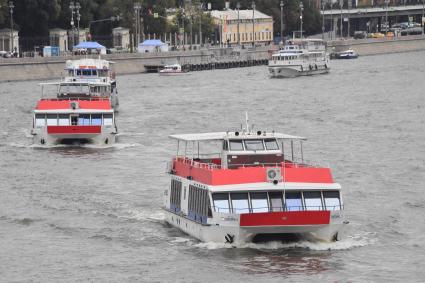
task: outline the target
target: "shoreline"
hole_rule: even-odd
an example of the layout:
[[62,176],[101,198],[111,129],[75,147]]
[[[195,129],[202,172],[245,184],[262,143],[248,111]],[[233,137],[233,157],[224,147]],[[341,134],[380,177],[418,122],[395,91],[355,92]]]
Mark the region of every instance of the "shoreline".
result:
[[[161,66],[178,62],[182,65],[201,66],[211,66],[211,69],[220,69],[222,65],[225,68],[235,68],[262,65],[267,61],[272,51],[277,50],[277,45],[257,47],[253,49],[219,48],[194,50],[190,51],[174,51],[165,53],[147,53],[143,54],[131,53],[126,53],[102,55],[102,58],[108,60],[115,62],[115,70],[118,75],[145,73],[148,66]],[[24,58],[4,58],[0,59],[0,82],[7,82],[31,80],[46,80],[59,79],[63,76],[66,60],[76,60],[87,56],[67,56],[65,57],[46,57]],[[328,47],[336,51],[352,48],[361,56],[411,52],[425,50],[425,36],[420,35],[395,38],[363,39],[347,39],[331,41],[328,42]],[[97,58],[99,55],[89,55],[88,58]],[[195,70],[205,70],[202,68],[195,68]]]

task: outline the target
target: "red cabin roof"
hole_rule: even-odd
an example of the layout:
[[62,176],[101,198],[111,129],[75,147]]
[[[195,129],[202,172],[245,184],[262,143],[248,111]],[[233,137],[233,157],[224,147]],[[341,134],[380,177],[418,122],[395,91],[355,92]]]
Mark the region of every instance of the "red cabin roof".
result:
[[76,101],[78,104],[78,109],[89,109],[108,110],[112,110],[111,105],[109,99],[105,99],[101,98],[102,99],[82,100],[69,100],[47,99],[40,99],[37,104],[36,110],[54,110],[67,109],[71,109],[71,102]]

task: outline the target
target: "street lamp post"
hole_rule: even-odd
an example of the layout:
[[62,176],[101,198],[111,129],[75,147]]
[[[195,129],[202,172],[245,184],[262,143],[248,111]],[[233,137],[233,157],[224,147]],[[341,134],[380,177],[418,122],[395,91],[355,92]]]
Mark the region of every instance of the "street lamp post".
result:
[[304,37],[302,36],[303,32],[303,9],[304,7],[302,2],[301,1],[299,5],[300,11],[300,38]]
[[69,7],[71,11],[71,22],[70,20],[72,34],[71,39],[71,48],[75,45],[75,41],[74,28],[75,28],[74,23],[74,16],[75,10],[74,12],[75,6],[74,1],[70,1]]
[[324,40],[325,27],[324,22],[324,11],[325,5],[324,0],[322,0],[321,7],[322,5],[322,40]]
[[136,1],[133,6],[135,13],[135,42],[134,46],[135,50],[137,50],[139,42],[140,42],[140,12],[142,8],[141,3],[137,2]]
[[79,11],[81,7],[79,2],[76,2],[75,5],[77,21],[77,44],[79,43],[80,37],[80,18],[81,16]]
[[385,0],[386,7],[385,16],[385,35],[387,36],[389,24],[388,23],[388,10],[389,0]]
[[422,0],[422,7],[423,5],[422,10],[422,17],[421,21],[422,31],[422,35],[424,35],[424,23],[423,25],[424,21],[424,16],[425,4],[424,0]]
[[237,24],[237,31],[238,37],[237,35],[238,46],[240,46],[240,20],[239,14],[240,6],[240,2],[237,2],[236,6],[237,10],[238,17]]
[[343,4],[343,0],[340,0],[339,4],[340,6],[340,36],[342,39],[343,35],[343,30],[342,32],[343,26],[343,17],[342,10]]
[[283,44],[283,9],[284,5],[283,1],[280,1],[280,8],[281,16],[280,14],[281,18],[280,33],[281,39],[280,43]]
[[252,15],[252,21],[253,27],[252,25],[253,30],[252,28],[253,33],[252,34],[253,46],[255,46],[255,5],[256,7],[255,2],[254,0],[252,3],[253,14]]
[[8,6],[10,9],[10,18],[11,30],[11,34],[10,38],[11,42],[11,50],[10,50],[13,54],[14,50],[14,42],[13,19],[13,10],[15,6],[14,5],[13,1],[9,1]]
[[199,22],[199,45],[202,46],[202,18],[204,6],[202,2],[200,5]]

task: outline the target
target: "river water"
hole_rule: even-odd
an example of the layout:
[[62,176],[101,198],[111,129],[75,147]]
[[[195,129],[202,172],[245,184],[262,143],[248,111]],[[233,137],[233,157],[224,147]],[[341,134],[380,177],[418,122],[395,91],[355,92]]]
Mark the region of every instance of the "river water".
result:
[[[361,57],[357,60],[333,61],[331,74],[290,79],[268,79],[265,66],[224,70],[194,72],[180,77],[160,77],[156,74],[127,75],[117,78],[121,107],[117,119],[120,134],[118,143],[110,148],[77,148],[61,147],[42,149],[30,146],[31,111],[40,95],[36,81],[2,83],[0,90],[0,282],[68,282],[72,281],[147,282],[421,282],[425,276],[423,265],[425,258],[425,144],[424,51],[400,54]],[[249,112],[251,122],[259,129],[274,130],[310,138],[303,148],[305,157],[314,161],[330,163],[335,179],[342,185],[347,219],[351,222],[342,233],[340,241],[333,243],[308,242],[252,244],[237,248],[229,248],[221,244],[201,243],[164,224],[161,210],[162,194],[169,182],[166,173],[166,162],[175,151],[176,143],[167,138],[168,134],[219,131],[237,127],[244,121],[245,111]]]

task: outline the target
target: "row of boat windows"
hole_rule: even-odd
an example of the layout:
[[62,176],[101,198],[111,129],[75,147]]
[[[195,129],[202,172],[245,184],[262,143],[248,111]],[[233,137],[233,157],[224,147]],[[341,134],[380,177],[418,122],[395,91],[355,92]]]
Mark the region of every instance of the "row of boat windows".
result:
[[322,210],[341,210],[341,205],[340,196],[338,191],[296,191],[292,192],[264,192],[230,193],[215,193],[212,195],[214,206],[214,211],[222,213],[233,213],[237,214],[246,213],[250,213],[284,211]]
[[75,70],[69,70],[68,72],[69,76],[95,76],[99,75],[101,77],[106,77],[108,71],[106,70],[87,69],[77,69]]
[[299,56],[274,56],[274,59],[277,60],[281,60],[285,61],[290,60],[294,60],[299,58]]
[[91,86],[90,89],[87,85],[81,84],[79,85],[75,84],[69,85],[62,85],[61,84],[59,93],[86,93],[90,91],[92,93],[102,93],[109,92],[111,91],[109,86]]
[[279,147],[277,142],[276,139],[250,139],[246,140],[232,140],[224,141],[223,146],[223,150],[237,151],[241,151],[248,150],[246,151],[267,150],[279,150]]
[[113,126],[113,114],[108,114],[103,114],[44,114],[35,114],[35,127],[54,126],[58,126],[81,125],[98,125]]

